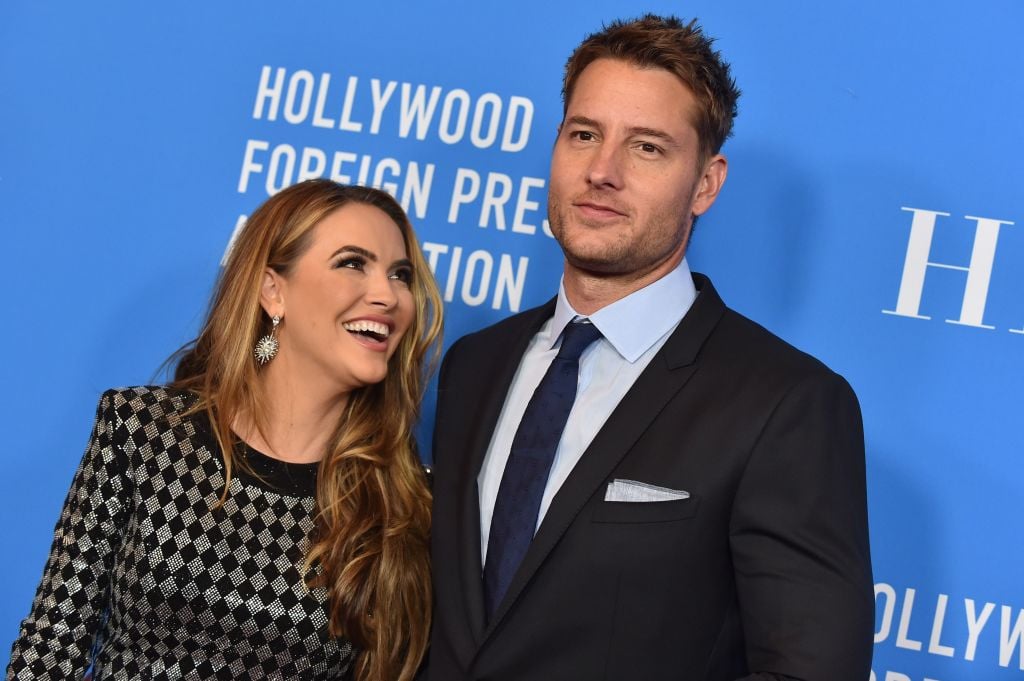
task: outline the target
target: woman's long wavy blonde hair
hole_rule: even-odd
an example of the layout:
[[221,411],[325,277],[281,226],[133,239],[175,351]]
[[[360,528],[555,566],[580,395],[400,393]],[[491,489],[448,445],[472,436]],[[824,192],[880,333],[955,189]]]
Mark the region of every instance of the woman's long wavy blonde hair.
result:
[[360,651],[355,671],[359,681],[406,681],[414,675],[427,647],[431,612],[429,553],[430,491],[417,456],[412,433],[427,375],[436,362],[442,323],[442,302],[402,206],[384,191],[321,180],[308,180],[281,191],[257,209],[237,236],[216,288],[206,321],[198,337],[180,352],[173,385],[200,395],[195,409],[208,412],[230,478],[233,466],[245,466],[230,455],[237,440],[230,427],[238,414],[251,415],[258,427],[266,421],[265,403],[259,390],[253,349],[259,337],[269,332],[270,321],[259,303],[260,286],[266,266],[286,277],[311,242],[315,226],[331,212],[353,202],[378,207],[399,227],[414,274],[411,285],[416,316],[389,363],[384,381],[353,391],[319,468],[316,497],[316,524],[307,558],[311,585],[327,588],[330,635],[349,639]]

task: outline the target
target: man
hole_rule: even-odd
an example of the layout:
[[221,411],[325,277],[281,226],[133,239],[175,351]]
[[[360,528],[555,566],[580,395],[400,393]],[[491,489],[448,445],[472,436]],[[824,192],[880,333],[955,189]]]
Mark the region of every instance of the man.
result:
[[552,157],[548,208],[551,228],[566,257],[557,299],[461,339],[450,349],[441,371],[434,448],[435,462],[433,552],[436,604],[428,677],[431,681],[648,679],[862,681],[869,675],[873,625],[873,592],[867,534],[862,426],[856,398],[842,377],[726,307],[706,277],[691,274],[684,257],[694,221],[712,206],[726,178],[727,164],[719,149],[730,133],[739,93],[721,57],[696,24],[650,15],[630,23],[614,23],[583,42],[568,62],[563,89],[565,110]]

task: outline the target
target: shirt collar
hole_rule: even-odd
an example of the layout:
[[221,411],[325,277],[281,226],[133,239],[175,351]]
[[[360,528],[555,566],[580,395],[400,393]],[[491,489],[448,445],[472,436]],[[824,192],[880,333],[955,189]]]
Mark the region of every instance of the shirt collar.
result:
[[[619,354],[630,363],[634,362],[680,322],[698,295],[685,257],[676,268],[666,275],[645,287],[599,310],[588,317]],[[554,312],[549,329],[548,349],[552,349],[566,326],[579,315],[572,307],[565,294],[564,282],[561,282]]]

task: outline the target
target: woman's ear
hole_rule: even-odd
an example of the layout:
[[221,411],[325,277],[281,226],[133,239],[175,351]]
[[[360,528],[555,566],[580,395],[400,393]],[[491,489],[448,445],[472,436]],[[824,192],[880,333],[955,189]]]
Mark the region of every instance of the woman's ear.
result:
[[267,267],[264,272],[260,292],[260,304],[268,316],[273,317],[285,317],[285,306],[284,295],[285,283],[281,275],[271,268]]

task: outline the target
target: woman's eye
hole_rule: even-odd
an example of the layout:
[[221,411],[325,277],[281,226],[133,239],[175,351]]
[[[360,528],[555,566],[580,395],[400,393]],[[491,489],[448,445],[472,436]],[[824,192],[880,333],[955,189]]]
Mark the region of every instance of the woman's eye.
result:
[[409,268],[401,268],[396,270],[389,275],[391,279],[397,280],[407,284],[411,284],[413,277],[413,271]]
[[335,268],[343,268],[361,270],[363,269],[365,262],[363,258],[357,257],[346,257],[341,259],[335,264]]

